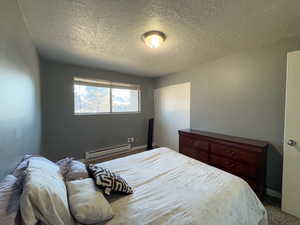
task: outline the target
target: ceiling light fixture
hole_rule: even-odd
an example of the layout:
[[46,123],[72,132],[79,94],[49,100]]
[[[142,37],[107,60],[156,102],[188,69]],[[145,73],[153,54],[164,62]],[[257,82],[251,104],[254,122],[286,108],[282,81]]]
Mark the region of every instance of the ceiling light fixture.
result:
[[160,47],[162,43],[166,40],[166,36],[163,32],[157,31],[148,31],[142,35],[142,39],[148,47],[152,48],[156,48]]

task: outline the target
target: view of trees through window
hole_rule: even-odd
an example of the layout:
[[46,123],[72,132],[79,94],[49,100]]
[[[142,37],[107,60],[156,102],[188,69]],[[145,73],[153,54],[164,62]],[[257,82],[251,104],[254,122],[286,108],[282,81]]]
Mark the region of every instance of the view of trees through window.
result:
[[139,95],[138,90],[122,89],[112,88],[112,111],[115,112],[135,112],[139,110],[138,107],[138,103]]
[[105,87],[88,85],[78,84],[74,83],[74,96],[75,114],[95,114],[100,113],[123,112],[139,112],[139,90],[122,88]]

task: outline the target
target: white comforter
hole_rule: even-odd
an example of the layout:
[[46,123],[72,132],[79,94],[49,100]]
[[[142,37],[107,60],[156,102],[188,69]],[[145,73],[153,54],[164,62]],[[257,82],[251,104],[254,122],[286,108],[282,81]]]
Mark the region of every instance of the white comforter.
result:
[[123,158],[110,161],[99,164],[104,167],[118,173],[127,180],[130,185],[135,189],[133,195],[121,195],[113,193],[109,200],[111,203],[115,214],[113,219],[103,224],[110,225],[202,225],[268,225],[266,211],[261,203],[246,182],[239,178],[230,174],[185,156],[167,148],[159,148],[153,150]]

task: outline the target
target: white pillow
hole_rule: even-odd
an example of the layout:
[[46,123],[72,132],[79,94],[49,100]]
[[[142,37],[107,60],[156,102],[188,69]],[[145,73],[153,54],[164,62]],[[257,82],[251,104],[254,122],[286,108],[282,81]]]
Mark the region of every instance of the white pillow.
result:
[[29,225],[34,225],[40,221],[48,225],[74,225],[75,223],[70,213],[68,204],[67,193],[66,187],[61,174],[58,165],[57,168],[53,165],[49,166],[45,165],[41,162],[35,162],[31,160],[27,169],[27,175],[25,179],[23,190],[20,201],[20,206],[22,217],[24,224]]
[[94,183],[93,178],[85,178],[87,179],[77,180],[67,182],[70,209],[73,216],[77,221],[83,224],[94,224],[102,222],[111,219],[113,216],[112,208],[108,201],[105,198],[102,193],[97,187]]
[[62,177],[60,167],[51,161],[46,159],[47,158],[35,157],[38,159],[36,159],[33,157],[29,159],[29,164],[27,169],[26,172],[29,171],[34,170],[34,171],[38,170],[44,173],[47,173],[48,175],[53,174],[54,176],[58,176],[61,175]]

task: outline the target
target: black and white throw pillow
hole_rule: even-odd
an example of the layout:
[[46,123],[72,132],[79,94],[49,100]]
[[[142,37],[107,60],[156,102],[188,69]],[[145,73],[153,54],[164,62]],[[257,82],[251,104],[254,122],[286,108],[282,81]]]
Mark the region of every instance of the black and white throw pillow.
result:
[[113,191],[129,194],[133,193],[133,190],[123,178],[111,171],[100,166],[90,164],[88,168],[97,185],[104,188],[104,193],[110,196],[110,192]]

